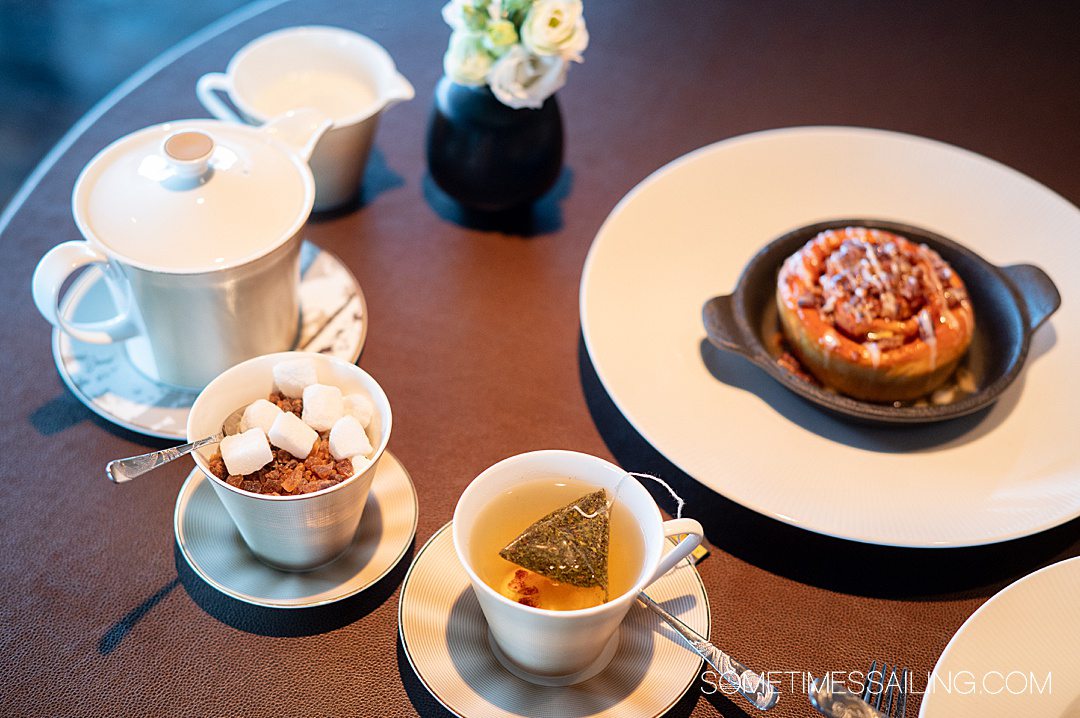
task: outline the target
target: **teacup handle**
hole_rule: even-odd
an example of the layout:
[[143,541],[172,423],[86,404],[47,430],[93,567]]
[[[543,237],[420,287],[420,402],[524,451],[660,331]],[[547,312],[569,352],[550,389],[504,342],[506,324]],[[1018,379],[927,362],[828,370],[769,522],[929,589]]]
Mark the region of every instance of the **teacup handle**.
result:
[[[111,269],[108,258],[85,241],[70,241],[59,244],[45,254],[36,267],[32,280],[32,292],[36,306],[45,319],[79,341],[97,344],[106,344],[130,338],[139,334],[139,329],[130,312],[130,299],[125,292],[117,291],[116,282],[110,275]],[[91,264],[103,265],[106,280],[118,305],[118,314],[112,318],[91,322],[71,322],[64,318],[58,310],[63,285],[77,269]]]
[[218,119],[240,123],[245,121],[214,93],[218,92],[227,95],[232,91],[231,81],[226,74],[213,72],[205,74],[199,78],[196,84],[196,93],[197,97],[206,110]]
[[702,541],[704,536],[703,528],[699,522],[685,517],[664,522],[662,528],[665,538],[686,534],[672,550],[662,557],[653,575],[649,580],[647,585],[657,580],[693,552]]

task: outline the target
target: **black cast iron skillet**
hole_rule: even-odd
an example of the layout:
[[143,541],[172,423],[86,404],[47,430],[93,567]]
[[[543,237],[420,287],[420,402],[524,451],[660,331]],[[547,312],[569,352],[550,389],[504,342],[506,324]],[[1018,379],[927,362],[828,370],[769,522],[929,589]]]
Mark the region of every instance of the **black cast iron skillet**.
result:
[[[813,224],[791,231],[768,244],[753,257],[744,269],[732,294],[713,298],[703,307],[703,319],[709,341],[716,347],[742,355],[799,396],[838,415],[871,423],[908,424],[935,422],[971,414],[992,404],[1020,373],[1027,356],[1033,334],[1061,305],[1060,293],[1045,272],[1034,265],[995,266],[962,245],[921,228],[899,223],[866,219],[842,219]],[[777,364],[770,338],[780,331],[775,296],[778,273],[783,261],[823,230],[859,226],[890,231],[931,247],[960,275],[968,290],[975,316],[975,333],[966,357],[960,363],[973,373],[978,390],[946,405],[898,406],[861,401],[829,391],[796,377]]]

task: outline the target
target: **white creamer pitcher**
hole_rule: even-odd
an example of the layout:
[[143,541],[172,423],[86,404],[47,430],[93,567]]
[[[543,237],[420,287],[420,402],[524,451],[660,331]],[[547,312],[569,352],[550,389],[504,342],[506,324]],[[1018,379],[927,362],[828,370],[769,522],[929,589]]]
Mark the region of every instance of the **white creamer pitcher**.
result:
[[[204,74],[197,82],[196,93],[203,106],[218,119],[260,125],[283,111],[305,107],[314,108],[333,118],[333,128],[318,142],[310,161],[316,184],[315,210],[324,210],[345,204],[356,199],[381,113],[394,104],[414,97],[414,87],[399,73],[387,50],[366,36],[337,27],[307,26],[282,29],[260,37],[240,49],[229,62],[225,73]],[[239,114],[214,93],[226,93]]]
[[[286,113],[259,129],[213,120],[185,120],[153,126],[124,137],[101,151],[81,173],[73,191],[73,214],[84,241],[67,241],[53,248],[39,262],[32,281],[34,301],[46,320],[79,340],[94,343],[124,342],[133,363],[154,380],[198,389],[231,365],[258,355],[293,348],[299,329],[299,258],[303,229],[312,209],[316,189],[307,161],[315,144],[332,122],[314,109]],[[119,313],[114,317],[98,322],[72,322],[57,311],[64,283],[76,270],[87,265],[100,265]]]

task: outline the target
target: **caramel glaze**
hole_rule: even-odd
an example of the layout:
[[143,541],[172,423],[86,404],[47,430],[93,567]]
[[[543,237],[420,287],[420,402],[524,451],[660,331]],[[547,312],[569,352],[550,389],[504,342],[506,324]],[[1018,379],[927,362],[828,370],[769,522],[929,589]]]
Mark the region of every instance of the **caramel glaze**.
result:
[[934,250],[887,231],[858,227],[822,231],[784,262],[778,278],[777,301],[783,332],[799,360],[821,382],[855,398],[871,401],[907,401],[928,393],[948,378],[969,346],[974,331],[974,317],[964,282]]

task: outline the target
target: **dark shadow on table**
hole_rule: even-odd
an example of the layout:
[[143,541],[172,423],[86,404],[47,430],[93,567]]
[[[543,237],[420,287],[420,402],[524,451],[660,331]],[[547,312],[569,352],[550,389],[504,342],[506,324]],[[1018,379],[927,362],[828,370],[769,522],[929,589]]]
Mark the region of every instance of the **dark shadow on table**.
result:
[[281,609],[251,605],[221,593],[202,580],[189,566],[178,546],[174,544],[174,559],[180,583],[199,607],[218,620],[236,629],[264,636],[283,637],[309,636],[329,632],[357,621],[370,613],[387,601],[402,581],[412,561],[415,548],[415,537],[405,554],[391,571],[375,584],[353,596],[327,605],[309,608]]
[[[994,545],[954,549],[914,549],[871,545],[829,537],[776,521],[744,507],[707,488],[676,467],[648,443],[622,415],[602,385],[579,334],[579,368],[585,399],[597,428],[616,461],[629,470],[650,473],[665,479],[690,507],[689,515],[700,520],[713,547],[768,571],[807,584],[849,594],[912,600],[989,596],[1012,581],[1040,567],[1080,552],[1080,518],[1036,535]],[[650,482],[643,482],[663,509],[673,513],[674,502],[663,489]]]
[[98,654],[103,655],[109,655],[118,647],[140,620],[148,614],[152,609],[172,592],[180,583],[180,577],[173,579],[168,583],[126,614],[109,628],[98,642]]
[[152,437],[119,426],[93,412],[83,404],[65,387],[60,394],[46,401],[29,413],[28,421],[37,433],[44,437],[51,437],[88,421],[107,432],[126,442],[144,446],[146,451],[160,450],[181,443],[181,440]]
[[315,224],[348,215],[372,204],[378,196],[388,191],[405,186],[405,178],[395,171],[387,164],[385,155],[378,146],[373,146],[370,152],[361,185],[353,198],[340,206],[312,214],[310,221]]
[[97,416],[77,399],[71,392],[64,388],[60,394],[46,401],[31,411],[28,418],[35,431],[43,437],[51,437],[85,421],[91,420]]
[[573,185],[573,171],[564,166],[553,188],[532,204],[502,212],[485,212],[467,209],[439,188],[429,173],[425,173],[422,182],[423,195],[428,204],[442,219],[472,230],[497,232],[523,238],[531,238],[556,232],[563,227],[561,203],[570,193]]

